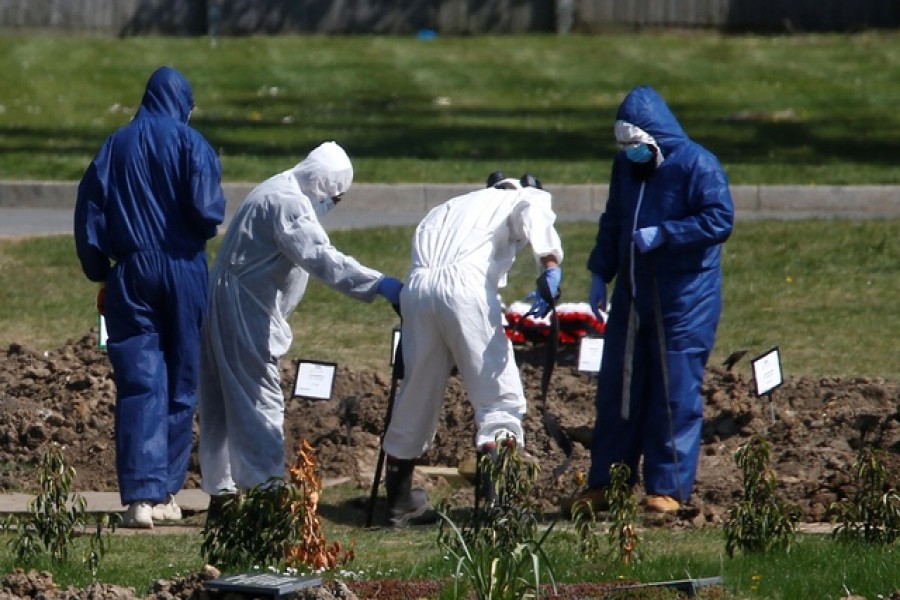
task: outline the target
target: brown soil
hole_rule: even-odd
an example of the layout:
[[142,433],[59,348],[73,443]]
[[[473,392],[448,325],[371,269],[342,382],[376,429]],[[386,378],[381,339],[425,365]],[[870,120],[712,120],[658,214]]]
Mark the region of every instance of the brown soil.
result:
[[[701,456],[696,485],[691,501],[692,513],[662,520],[662,526],[720,526],[727,510],[742,496],[742,479],[732,453],[755,434],[764,435],[771,447],[771,461],[781,498],[798,506],[805,522],[824,522],[829,504],[852,495],[852,466],[862,443],[885,450],[888,473],[900,474],[900,382],[873,378],[790,378],[774,393],[774,404],[755,396],[749,380],[749,363],[746,359],[731,370],[711,364],[702,391],[706,404]],[[50,441],[67,446],[67,458],[76,470],[76,490],[116,491],[113,431],[115,389],[108,362],[93,333],[48,353],[14,344],[0,352],[0,491],[35,491],[37,482],[29,475]],[[293,462],[296,445],[302,437],[313,443],[323,479],[347,478],[358,483],[362,498],[371,484],[391,381],[387,366],[383,372],[357,371],[339,367],[332,400],[319,402],[290,398],[286,405],[287,460]],[[573,458],[567,473],[556,481],[551,472],[565,457],[543,428],[538,400],[543,358],[542,347],[524,347],[519,353],[522,376],[531,402],[525,423],[527,450],[543,467],[536,493],[547,512],[555,512],[561,499],[575,492],[574,474],[587,471],[596,381],[576,370],[574,349],[563,346],[549,389],[547,405],[574,443]],[[474,453],[472,413],[459,380],[451,378],[440,426],[432,449],[421,460],[424,465],[454,467]],[[283,381],[286,397],[292,393],[295,364],[284,364]],[[200,471],[194,454],[186,487],[198,487]]]

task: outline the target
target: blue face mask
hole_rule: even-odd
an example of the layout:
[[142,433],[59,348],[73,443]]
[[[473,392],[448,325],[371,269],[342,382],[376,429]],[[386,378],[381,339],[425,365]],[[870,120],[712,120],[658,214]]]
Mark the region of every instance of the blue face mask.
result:
[[317,217],[322,218],[335,207],[335,203],[332,198],[328,198],[320,201],[314,205],[314,209]]
[[635,145],[630,145],[625,148],[626,156],[630,161],[638,163],[646,163],[652,159],[653,153],[648,144],[644,143],[640,143]]

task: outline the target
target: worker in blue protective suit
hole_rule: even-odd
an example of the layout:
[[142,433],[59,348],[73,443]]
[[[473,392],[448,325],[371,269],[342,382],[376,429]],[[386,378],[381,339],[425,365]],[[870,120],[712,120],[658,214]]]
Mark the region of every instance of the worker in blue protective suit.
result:
[[279,359],[289,350],[293,336],[288,319],[303,297],[311,275],[333,289],[359,301],[372,302],[379,294],[392,304],[398,306],[402,282],[363,265],[334,247],[319,220],[339,203],[352,184],[353,168],[347,153],[336,142],[325,142],[313,150],[303,161],[259,184],[241,204],[231,221],[217,253],[210,279],[209,313],[203,328],[199,414],[200,427],[199,453],[203,490],[212,496],[207,520],[214,523],[231,496],[283,477],[285,471],[284,422],[284,396],[280,383]]
[[206,241],[215,235],[226,211],[218,156],[205,138],[187,124],[195,102],[189,82],[174,68],[162,67],[150,76],[140,107],[131,122],[110,135],[87,169],[79,185],[74,216],[74,232],[77,254],[87,279],[103,283],[97,302],[105,317],[108,334],[108,351],[117,389],[115,420],[116,456],[121,502],[128,507],[122,523],[125,527],[151,528],[154,521],[180,520],[182,514],[174,498],[184,483],[191,449],[198,376],[200,331],[206,307],[208,279]]
[[623,462],[630,468],[632,485],[642,471],[645,490],[645,508],[652,512],[676,512],[692,493],[697,468],[703,412],[701,388],[706,363],[713,346],[722,305],[720,256],[733,227],[733,205],[725,172],[714,155],[688,137],[662,97],[651,87],[637,87],[628,94],[618,109],[614,130],[620,149],[613,162],[608,199],[588,265],[593,280],[589,299],[597,318],[606,306],[606,285],[615,278],[596,396],[596,421],[593,434],[588,489],[578,498],[592,503],[594,510],[605,509],[605,490],[610,481],[610,465]]

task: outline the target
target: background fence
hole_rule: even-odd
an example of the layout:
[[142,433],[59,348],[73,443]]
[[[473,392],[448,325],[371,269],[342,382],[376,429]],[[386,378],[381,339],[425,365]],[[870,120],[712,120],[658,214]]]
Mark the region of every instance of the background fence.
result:
[[732,31],[855,31],[864,29],[900,27],[900,0],[0,0],[0,31],[20,29],[56,30],[123,36],[152,34],[175,35],[203,35],[211,33],[225,35],[312,33],[361,34],[408,34],[427,29],[446,35],[551,31],[592,33],[612,29],[637,29],[649,27],[710,28]]

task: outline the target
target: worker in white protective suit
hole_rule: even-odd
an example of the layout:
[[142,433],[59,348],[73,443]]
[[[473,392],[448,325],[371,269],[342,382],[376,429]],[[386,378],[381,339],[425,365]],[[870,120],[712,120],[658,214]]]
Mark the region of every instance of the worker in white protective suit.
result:
[[[498,289],[506,285],[507,275],[519,251],[529,243],[552,295],[558,296],[563,252],[549,193],[541,189],[538,179],[528,175],[519,180],[508,177],[494,184],[494,177],[488,179],[489,187],[454,198],[432,209],[417,227],[412,241],[412,266],[401,294],[402,321],[401,344],[405,374],[383,442],[387,466],[385,482],[388,506],[387,523],[400,528],[431,517],[425,490],[412,488],[414,460],[429,449],[436,432],[448,377],[456,365],[475,413],[477,452],[489,452],[498,440],[513,439],[524,448],[522,420],[526,411],[526,401],[512,345],[504,333]],[[549,312],[547,302],[538,298],[535,307],[541,317]]]
[[212,496],[210,516],[235,492],[247,490],[285,474],[284,397],[281,387],[278,360],[289,350],[293,334],[287,319],[304,295],[310,274],[334,289],[360,301],[371,302],[378,293],[397,306],[402,282],[363,265],[334,247],[318,220],[339,202],[352,183],[353,171],[349,157],[337,143],[327,141],[312,151],[301,163],[259,184],[241,204],[230,223],[215,259],[210,280],[208,316],[202,334],[199,410],[200,427],[199,453],[203,490]]

